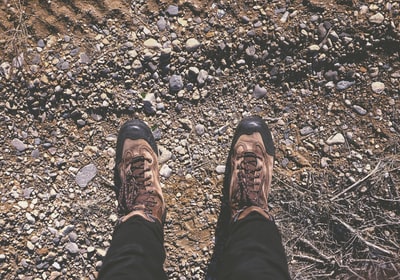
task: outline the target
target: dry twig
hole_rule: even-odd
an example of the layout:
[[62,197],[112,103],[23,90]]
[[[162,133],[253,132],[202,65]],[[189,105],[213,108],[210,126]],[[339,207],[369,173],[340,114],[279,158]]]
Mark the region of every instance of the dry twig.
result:
[[331,262],[335,259],[334,258],[330,256],[330,257],[327,256],[323,253],[313,244],[308,240],[303,238],[300,238],[299,241],[300,241],[306,245],[319,255],[321,258],[327,262]]
[[342,191],[338,194],[331,198],[330,201],[334,201],[335,200],[342,195],[352,189],[356,187],[367,180],[369,178],[373,175],[380,169],[381,165],[381,161],[379,161],[375,168],[367,175],[363,178],[359,180],[344,190]]
[[381,252],[382,253],[387,255],[391,257],[394,257],[394,254],[390,251],[377,245],[373,244],[373,243],[368,241],[361,236],[357,230],[356,230],[348,224],[343,221],[337,217],[333,215],[332,214],[332,219],[339,222],[340,223],[345,227],[355,236],[369,247]]

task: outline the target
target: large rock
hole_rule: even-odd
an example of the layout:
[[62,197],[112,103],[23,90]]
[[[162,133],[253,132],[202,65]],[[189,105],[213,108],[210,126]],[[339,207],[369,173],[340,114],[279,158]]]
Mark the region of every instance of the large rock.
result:
[[174,5],[170,5],[167,9],[166,12],[168,15],[173,16],[177,16],[179,12],[179,10],[178,6]]
[[256,99],[260,99],[264,97],[265,95],[266,97],[267,91],[264,87],[262,87],[258,86],[260,85],[256,85],[253,91],[253,97]]
[[370,17],[369,20],[371,23],[380,24],[384,21],[384,16],[380,13],[379,12],[375,14]]
[[184,88],[182,87],[184,86],[182,77],[179,75],[172,75],[169,81],[169,87],[171,92],[177,92]]
[[198,40],[194,38],[191,38],[186,41],[186,45],[185,46],[187,51],[190,52],[196,51],[201,45],[201,44]]
[[326,142],[328,145],[340,144],[344,144],[345,142],[345,140],[344,136],[340,133],[338,133],[334,135],[329,138]]
[[95,177],[97,173],[97,169],[95,165],[93,164],[88,164],[79,171],[75,178],[76,182],[81,188],[85,188],[90,181]]
[[157,49],[161,48],[161,44],[159,42],[152,38],[145,40],[144,42],[144,46],[150,49]]
[[373,82],[371,85],[372,91],[376,93],[380,93],[384,91],[385,90],[385,86],[384,83],[380,82]]
[[14,146],[14,147],[17,151],[22,152],[27,149],[27,147],[20,139],[16,138],[14,138],[11,142],[12,146]]

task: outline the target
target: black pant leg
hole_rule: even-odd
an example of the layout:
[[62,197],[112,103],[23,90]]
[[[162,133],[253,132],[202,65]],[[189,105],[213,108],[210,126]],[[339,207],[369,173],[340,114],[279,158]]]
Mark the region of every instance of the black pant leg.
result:
[[274,222],[267,220],[257,213],[252,213],[242,220],[235,222],[230,225],[230,231],[228,239],[225,245],[224,252],[222,256],[221,265],[218,269],[218,279],[241,280],[271,279],[275,280],[284,279],[290,279],[287,263],[286,255],[283,248],[280,234]]
[[163,231],[162,225],[158,221],[154,222],[150,222],[139,216],[134,216],[129,219],[115,228],[111,245],[107,253],[100,271],[98,279],[105,279],[109,280],[114,279],[122,280],[129,279],[152,280],[157,280],[168,279],[163,269],[163,264],[165,260],[165,255]]

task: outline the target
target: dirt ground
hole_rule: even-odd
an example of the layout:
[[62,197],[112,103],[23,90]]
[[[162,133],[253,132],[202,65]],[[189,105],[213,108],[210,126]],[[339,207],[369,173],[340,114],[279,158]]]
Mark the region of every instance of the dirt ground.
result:
[[[385,98],[371,96],[366,90],[362,90],[357,98],[340,92],[333,100],[328,96],[305,93],[297,100],[289,96],[268,96],[267,100],[277,110],[283,112],[281,118],[268,118],[274,130],[279,131],[277,155],[279,161],[276,166],[271,199],[283,239],[288,258],[291,275],[294,279],[400,279],[400,157],[399,153],[400,125],[398,90],[394,86]],[[26,48],[37,45],[38,40],[53,38],[59,41],[61,36],[68,35],[81,42],[84,49],[90,54],[99,29],[108,25],[108,20],[112,19],[133,32],[147,24],[147,19],[156,17],[172,3],[179,6],[185,18],[206,17],[214,12],[213,1],[173,1],[75,0],[2,0],[0,7],[0,56],[10,60]],[[175,187],[164,191],[167,203],[184,207],[172,208],[166,228],[166,247],[172,257],[165,265],[171,270],[187,266],[180,250],[186,251],[184,256],[195,256],[204,249],[203,261],[208,262],[212,257],[212,252],[207,250],[213,246],[218,218],[221,195],[215,194],[210,198],[202,191],[203,183],[199,178],[175,174],[165,183]],[[296,10],[308,15],[323,11],[333,19],[337,16],[350,15],[363,3],[359,1],[296,1],[290,1],[292,12]],[[314,135],[301,135],[300,128],[307,125],[323,127],[328,130],[330,126],[354,128],[354,138],[347,137],[344,146],[318,145]],[[234,26],[245,16],[252,18],[258,15],[254,6],[265,5],[264,1],[219,1],[218,5],[225,9]],[[365,108],[383,108],[383,118],[360,118],[342,101],[352,98]],[[398,64],[391,59],[393,44],[382,44],[382,49],[370,52],[383,63],[375,63],[382,68],[387,64],[398,70]],[[121,121],[111,116],[105,123],[102,131],[90,136],[90,141],[100,143],[105,136],[114,133]],[[369,53],[360,51],[362,59],[342,63],[362,74],[368,72],[366,66]],[[280,15],[268,10],[267,15],[282,30],[282,34],[293,32],[294,28],[288,23],[279,22]],[[221,147],[217,147],[219,154],[215,161],[222,162],[229,143],[229,137],[221,137]],[[210,189],[222,190],[222,176],[217,176],[209,181]],[[354,22],[354,26],[342,28],[344,33],[363,32],[363,24]],[[212,108],[219,101],[217,97],[210,97],[208,101],[193,106]],[[213,210],[199,217],[193,205],[197,197],[197,207],[209,207]],[[193,30],[183,32],[201,34],[205,39],[214,36],[213,31]],[[203,109],[196,111],[185,111],[185,117],[203,118]],[[181,116],[173,113],[171,130],[176,130]],[[384,83],[398,85],[398,79],[385,74]],[[39,124],[44,130],[51,131],[55,121]],[[78,129],[70,132],[87,138],[88,131]],[[328,158],[329,168],[320,167],[321,157]],[[210,176],[203,163],[198,167],[204,177]],[[279,121],[286,117],[293,121],[281,128]],[[285,6],[278,1],[267,1],[276,7]],[[99,208],[95,203],[88,206],[89,212]],[[103,174],[105,185],[109,184],[109,175]],[[4,109],[11,118],[15,111]],[[295,76],[306,77],[299,69]],[[243,76],[247,75],[246,70],[237,70]],[[127,118],[123,111],[115,114]],[[323,129],[318,132],[325,137],[326,133]],[[217,123],[211,123],[213,128],[218,129]],[[291,138],[284,135],[294,132]],[[2,211],[12,207],[2,206]],[[366,1],[369,6],[375,1]],[[213,54],[211,45],[210,50],[207,54]],[[222,82],[216,86],[222,89]],[[356,157],[361,163],[354,163]],[[341,60],[352,58],[348,55]],[[398,53],[398,48],[394,48],[394,53]],[[225,80],[235,80],[234,76]],[[308,81],[298,81],[302,85]],[[227,134],[233,131],[229,128]]]

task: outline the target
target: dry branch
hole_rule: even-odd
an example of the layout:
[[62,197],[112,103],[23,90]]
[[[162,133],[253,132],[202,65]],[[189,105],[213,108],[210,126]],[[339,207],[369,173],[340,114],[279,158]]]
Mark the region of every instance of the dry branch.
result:
[[320,265],[324,265],[325,263],[324,261],[310,256],[304,255],[293,255],[293,258],[301,260],[306,261],[313,263],[315,263]]
[[364,243],[369,247],[381,252],[382,253],[387,255],[391,257],[394,257],[394,254],[386,249],[372,243],[363,238],[358,232],[357,230],[356,230],[348,224],[343,221],[337,217],[333,215],[332,214],[332,219],[339,222],[340,223],[344,226],[353,234],[360,240]]
[[367,175],[363,178],[359,180],[341,192],[330,199],[330,201],[334,201],[335,200],[342,195],[352,189],[356,187],[365,181],[373,175],[380,169],[381,165],[381,161],[379,161],[375,168]]
[[330,262],[334,260],[334,258],[333,257],[329,257],[327,256],[323,253],[314,245],[308,240],[303,238],[300,238],[299,241],[300,241],[306,245],[319,255],[321,258],[328,262]]

